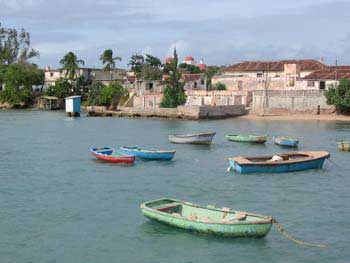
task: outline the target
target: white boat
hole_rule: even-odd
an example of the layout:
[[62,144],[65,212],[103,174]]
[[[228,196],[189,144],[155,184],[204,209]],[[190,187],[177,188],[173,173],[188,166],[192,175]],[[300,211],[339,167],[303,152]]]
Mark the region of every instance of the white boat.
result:
[[179,134],[173,135],[169,135],[169,138],[170,142],[180,144],[211,144],[212,140],[216,133],[217,132],[209,132],[205,133],[199,133],[189,134],[177,135]]

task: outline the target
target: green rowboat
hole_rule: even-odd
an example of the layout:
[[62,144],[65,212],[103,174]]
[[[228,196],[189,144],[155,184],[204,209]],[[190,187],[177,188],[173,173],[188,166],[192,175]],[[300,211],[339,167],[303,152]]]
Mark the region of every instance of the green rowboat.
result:
[[143,215],[150,219],[172,226],[192,231],[205,233],[229,237],[265,237],[269,232],[273,223],[273,219],[270,217],[244,212],[234,211],[227,208],[204,207],[194,204],[173,199],[168,199],[165,198],[143,203],[140,206]]
[[264,143],[267,141],[267,137],[266,135],[262,136],[252,135],[225,135],[225,138],[230,141],[241,142],[258,143]]

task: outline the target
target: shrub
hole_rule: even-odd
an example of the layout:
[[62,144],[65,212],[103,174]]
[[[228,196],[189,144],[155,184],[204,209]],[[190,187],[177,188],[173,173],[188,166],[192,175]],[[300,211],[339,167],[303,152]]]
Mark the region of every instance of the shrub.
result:
[[350,108],[350,89],[349,80],[346,78],[342,78],[339,83],[338,85],[333,85],[329,86],[327,91],[325,92],[325,96],[327,99],[327,104],[331,105],[335,105],[337,110],[338,111],[342,113],[348,113]]

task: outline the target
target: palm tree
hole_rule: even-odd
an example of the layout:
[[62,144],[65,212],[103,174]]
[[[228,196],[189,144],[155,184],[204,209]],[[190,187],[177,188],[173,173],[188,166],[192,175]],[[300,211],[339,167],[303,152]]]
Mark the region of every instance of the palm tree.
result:
[[115,67],[116,63],[116,61],[121,61],[122,59],[123,58],[116,56],[118,57],[113,57],[113,52],[111,49],[107,49],[101,54],[100,59],[102,62],[104,66],[104,70],[106,71],[110,71],[111,77],[111,81],[112,79],[112,71]]
[[60,61],[60,63],[62,67],[61,70],[64,71],[65,71],[65,76],[68,77],[69,80],[73,80],[77,75],[77,71],[79,70],[79,65],[84,65],[84,61],[80,59],[78,59],[76,55],[72,52],[70,50]]

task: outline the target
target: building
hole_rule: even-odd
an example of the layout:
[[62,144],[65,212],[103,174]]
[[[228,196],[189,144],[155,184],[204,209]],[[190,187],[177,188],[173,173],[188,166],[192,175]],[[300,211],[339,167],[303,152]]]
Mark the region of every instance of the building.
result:
[[190,90],[206,90],[207,84],[206,78],[204,74],[200,73],[202,74],[182,74],[181,78],[184,83],[184,89],[185,91]]
[[330,66],[316,71],[298,80],[297,83],[298,88],[303,89],[310,89],[323,90],[327,89],[330,85],[335,85],[339,84],[339,80],[343,78],[347,78],[350,82],[350,66]]
[[222,70],[222,73],[212,78],[212,84],[214,85],[219,82],[226,85],[227,90],[248,92],[249,91],[263,89],[296,89],[296,81],[301,78],[305,77],[315,71],[323,69],[327,67],[326,65],[316,60],[282,60],[280,61],[248,61],[232,65]]
[[100,82],[105,85],[109,85],[111,82],[116,81],[121,82],[119,83],[124,83],[126,75],[126,71],[125,70],[121,70],[117,69],[119,70],[106,71],[102,70],[93,70],[91,73],[91,83]]

